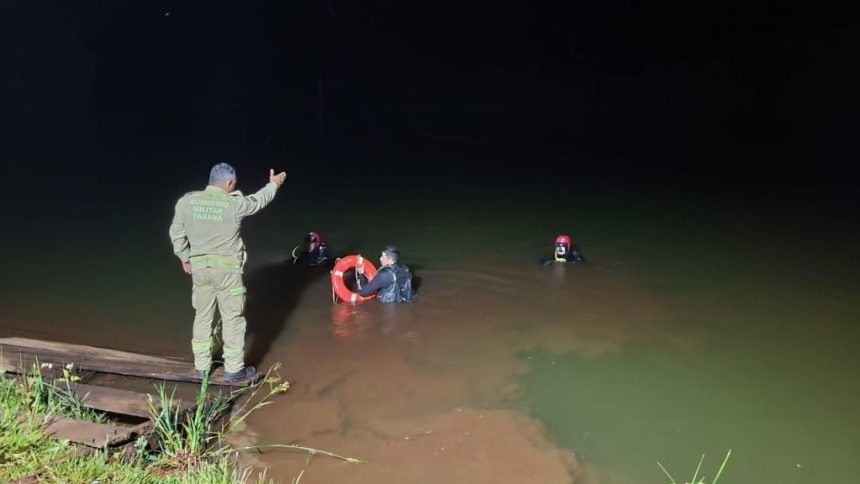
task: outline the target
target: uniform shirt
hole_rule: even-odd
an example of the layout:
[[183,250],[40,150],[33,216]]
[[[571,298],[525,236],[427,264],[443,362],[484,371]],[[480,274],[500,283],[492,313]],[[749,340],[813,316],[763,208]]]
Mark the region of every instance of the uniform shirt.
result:
[[245,196],[239,191],[227,192],[219,187],[208,185],[205,190],[187,193],[179,199],[175,207],[175,213],[169,232],[175,254],[183,262],[187,262],[192,257],[206,255],[220,256],[235,259],[241,265],[245,259],[245,251],[244,244],[239,232],[241,221],[246,217],[254,214],[266,206],[274,199],[278,187],[274,182],[270,182],[253,195]]

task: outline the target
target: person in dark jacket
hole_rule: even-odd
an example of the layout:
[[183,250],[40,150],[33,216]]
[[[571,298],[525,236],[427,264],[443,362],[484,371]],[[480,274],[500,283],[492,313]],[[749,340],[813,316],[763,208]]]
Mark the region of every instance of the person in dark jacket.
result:
[[398,263],[399,259],[399,250],[393,246],[386,246],[382,251],[379,259],[381,266],[373,278],[369,282],[364,274],[364,264],[359,264],[356,269],[359,294],[364,297],[377,293],[376,299],[383,303],[411,302],[414,298],[414,293],[412,287],[412,276],[409,268]]
[[574,244],[570,236],[566,235],[558,235],[555,240],[554,252],[552,257],[545,258],[541,260],[541,265],[552,265],[556,263],[571,263],[584,262],[585,259]]

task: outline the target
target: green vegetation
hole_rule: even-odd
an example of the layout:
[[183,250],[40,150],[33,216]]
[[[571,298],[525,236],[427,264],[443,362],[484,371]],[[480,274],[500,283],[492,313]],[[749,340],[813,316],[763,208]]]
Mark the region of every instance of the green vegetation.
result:
[[149,406],[154,424],[154,431],[159,443],[160,451],[156,457],[156,461],[160,466],[194,472],[207,462],[213,447],[212,442],[220,439],[222,435],[211,430],[217,419],[221,417],[229,405],[229,397],[219,393],[211,398],[207,398],[208,380],[203,380],[196,398],[196,407],[193,413],[186,415],[175,403],[175,389],[168,394],[164,384],[157,385],[157,401],[150,395]]
[[[40,367],[35,366],[30,374],[17,380],[0,378],[0,481],[32,474],[71,451],[68,442],[55,441],[47,437],[42,430],[42,425],[53,416],[67,416],[87,421],[97,422],[104,421],[104,417],[83,407],[58,380],[58,385],[49,385],[41,375],[41,369],[50,369],[51,365],[44,364]],[[71,367],[63,369],[67,377],[71,371]],[[65,377],[65,384],[70,380]]]
[[[286,392],[290,386],[277,375],[278,366],[273,367],[260,383],[225,394],[208,392],[208,381],[202,382],[196,396],[196,409],[186,413],[176,404],[175,389],[168,391],[163,384],[156,386],[156,396],[150,396],[149,404],[153,429],[151,439],[141,437],[123,452],[111,452],[107,449],[87,451],[68,442],[52,439],[43,430],[43,424],[53,417],[67,417],[94,422],[108,422],[103,414],[85,408],[70,389],[68,385],[76,380],[71,365],[63,369],[63,376],[51,381],[42,375],[43,370],[52,370],[50,365],[42,364],[23,377],[5,378],[0,367],[0,482],[26,477],[36,477],[40,482],[205,483],[224,483],[267,482],[265,471],[255,476],[252,468],[240,468],[237,464],[238,451],[225,443],[225,437],[254,411],[271,403],[274,396]],[[360,461],[328,452],[294,445],[259,446],[305,452],[310,455],[322,454],[352,462]],[[224,418],[234,398],[240,404],[232,410],[232,417]]]
[[[234,463],[226,459],[203,463],[193,472],[166,474],[159,474],[144,462],[136,460],[124,460],[110,456],[107,452],[99,451],[93,455],[70,458],[56,462],[45,468],[38,478],[39,482],[60,483],[74,482],[131,483],[150,484],[165,483],[174,484],[219,483],[228,484],[249,482],[252,472],[250,468],[240,470]],[[257,482],[265,482],[265,473],[258,476]]]
[[[704,477],[700,477],[699,474],[701,470],[705,455],[703,454],[701,457],[693,476],[686,484],[707,484]],[[730,448],[724,459],[711,484],[717,484],[720,477],[728,461],[731,454],[731,450]],[[677,484],[677,482],[659,461],[657,464],[664,473],[669,479],[671,484]]]

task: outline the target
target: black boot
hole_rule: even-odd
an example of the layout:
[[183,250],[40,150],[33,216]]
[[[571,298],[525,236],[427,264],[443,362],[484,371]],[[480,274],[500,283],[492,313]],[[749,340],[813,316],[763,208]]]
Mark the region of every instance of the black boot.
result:
[[254,366],[246,366],[241,370],[235,373],[225,372],[224,377],[225,381],[231,382],[248,379],[252,377],[256,374],[256,370]]

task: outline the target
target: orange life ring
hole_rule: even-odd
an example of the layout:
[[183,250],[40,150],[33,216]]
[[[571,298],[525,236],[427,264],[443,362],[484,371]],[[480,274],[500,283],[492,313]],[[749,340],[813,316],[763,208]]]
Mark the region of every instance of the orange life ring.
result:
[[342,300],[353,303],[360,303],[374,298],[375,294],[364,297],[355,292],[351,291],[346,285],[343,277],[345,272],[350,269],[356,267],[361,260],[365,267],[365,274],[369,280],[375,276],[377,270],[373,264],[362,257],[358,255],[350,255],[342,258],[338,259],[334,267],[331,272],[331,281],[332,289],[336,296]]

